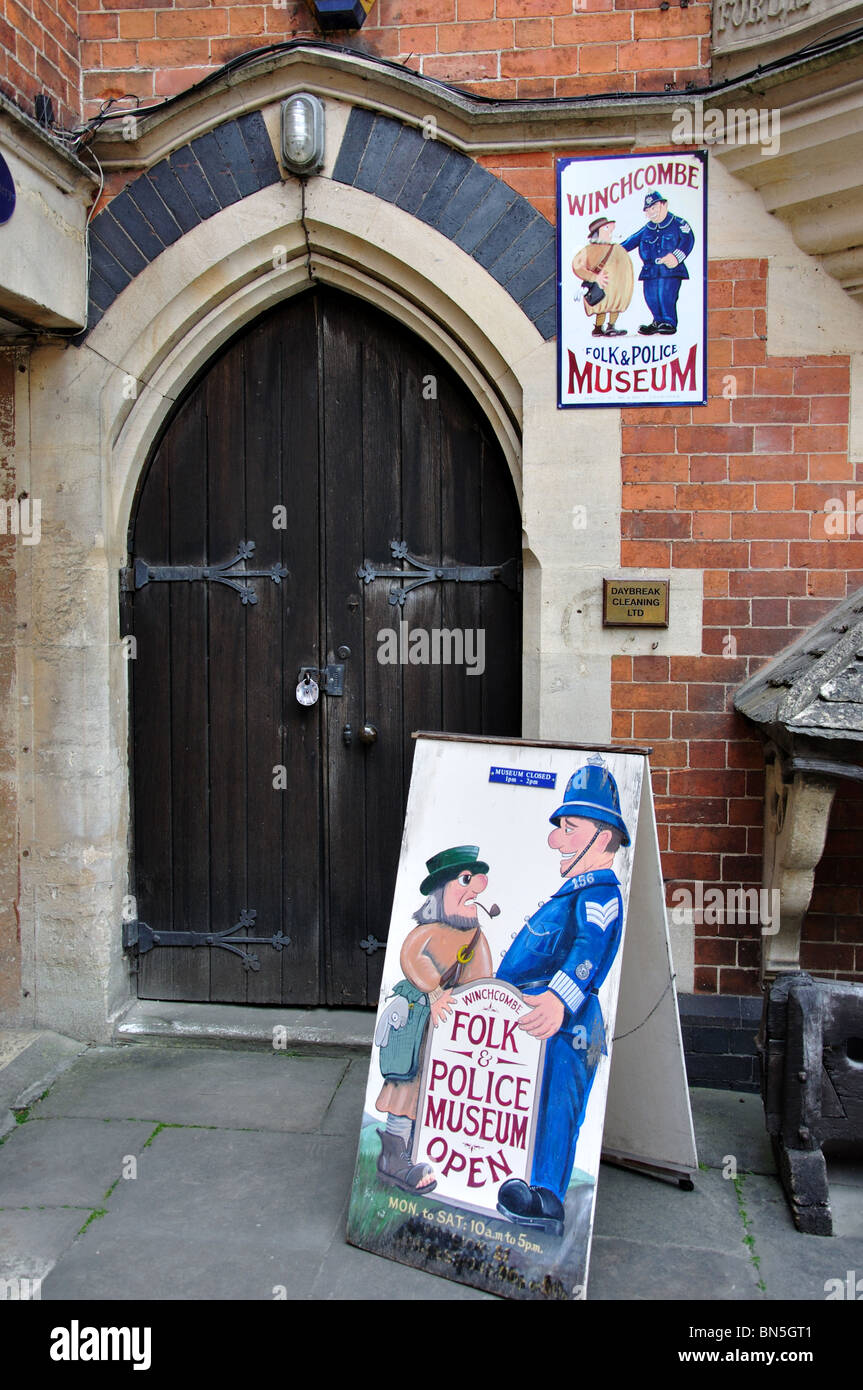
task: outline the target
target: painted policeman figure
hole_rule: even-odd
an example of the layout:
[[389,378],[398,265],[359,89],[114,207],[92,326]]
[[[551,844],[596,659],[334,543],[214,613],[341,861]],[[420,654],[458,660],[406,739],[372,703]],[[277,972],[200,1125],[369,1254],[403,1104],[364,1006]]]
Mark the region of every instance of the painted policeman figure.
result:
[[695,241],[694,233],[686,220],[668,210],[668,201],[657,190],[646,194],[643,207],[648,222],[620,244],[627,251],[638,250],[642,263],[639,279],[642,283],[645,301],[653,321],[638,328],[641,335],[674,334],[678,326],[677,302],[682,282],[690,278],[684,262],[693,249]]
[[579,768],[569,780],[563,802],[549,819],[554,828],[548,838],[549,847],[559,854],[562,885],[528,920],[503,957],[496,975],[519,988],[535,1004],[518,1025],[535,1037],[547,1040],[530,1183],[510,1178],[499,1188],[497,1210],[514,1222],[562,1236],[565,1217],[564,1202],[574,1162],[577,1141],[599,1059],[607,1051],[602,1013],[597,996],[618,950],[622,928],[622,903],[618,879],[612,867],[617,848],[631,844],[621,813],[617,786],[609,769],[599,760]]

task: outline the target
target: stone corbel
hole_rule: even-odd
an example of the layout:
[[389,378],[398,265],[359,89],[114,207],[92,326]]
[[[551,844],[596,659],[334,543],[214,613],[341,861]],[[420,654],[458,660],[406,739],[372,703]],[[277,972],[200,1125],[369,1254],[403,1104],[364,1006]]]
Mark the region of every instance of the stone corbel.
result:
[[802,926],[811,900],[815,870],[824,850],[830,812],[836,788],[835,778],[810,770],[788,770],[777,750],[768,748],[766,770],[763,875],[763,888],[778,891],[778,899],[767,899],[772,903],[778,901],[778,932],[775,917],[762,937],[761,979],[768,984],[779,974],[799,971]]

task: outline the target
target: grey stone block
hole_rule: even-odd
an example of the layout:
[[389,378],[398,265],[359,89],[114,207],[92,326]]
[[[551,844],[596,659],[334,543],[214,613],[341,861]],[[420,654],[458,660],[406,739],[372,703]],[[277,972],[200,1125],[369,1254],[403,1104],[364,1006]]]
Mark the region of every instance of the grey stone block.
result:
[[434,225],[474,166],[471,160],[457,152],[451,150],[447,156],[431,186],[415,212],[418,218],[430,225]]
[[142,175],[127,186],[124,191],[132,202],[137,206],[165,247],[172,244],[182,235],[180,227],[146,175]]
[[139,251],[147,262],[153,261],[164,249],[164,244],[156,234],[126,190],[126,188],[111,201],[110,215]]
[[401,128],[398,122],[385,118],[378,118],[374,122],[369,134],[359,167],[352,181],[357,188],[370,192],[374,191],[390,156],[398,140]]
[[259,189],[281,181],[281,176],[263,117],[258,110],[238,118],[237,124],[244,143],[248,151],[249,157]]
[[112,216],[109,209],[105,209],[93,220],[90,230],[91,238],[97,238],[107,249],[111,255],[132,278],[146,267],[147,262]]
[[101,240],[91,233],[89,240],[91,265],[91,270],[96,274],[109,286],[116,296],[130,283],[131,277],[118,263]]
[[499,283],[506,285],[527,265],[533,262],[549,248],[554,253],[556,241],[547,221],[537,215],[514,240],[508,248],[490,266],[490,272]]
[[409,127],[402,127],[397,140],[375,189],[376,196],[391,202],[396,200],[416,163],[426,143],[419,132]]
[[153,1122],[139,1122],[57,1118],[31,1121],[16,1128],[0,1149],[0,1207],[74,1206],[88,1208],[100,1207],[107,1190],[121,1174],[124,1156],[138,1154],[154,1129]]
[[217,127],[211,132],[226,167],[230,170],[242,198],[257,191],[259,186],[257,176],[249,156],[249,152],[236,121],[232,120]]
[[280,1029],[288,1051],[312,1051],[316,1055],[344,1055],[349,1051],[370,1052],[375,1021],[375,1010],[277,1008],[228,1004],[169,1002],[137,1000],[116,1026],[116,1035],[119,1041],[160,1041],[181,1044],[189,1043],[246,1049],[259,1047],[268,1052],[273,1052],[274,1028]]
[[408,176],[396,200],[396,205],[411,213],[415,214],[423,198],[431,186],[447,157],[448,147],[438,140],[424,140],[424,147]]
[[521,301],[522,309],[533,321],[556,306],[557,281],[555,277],[551,277]]
[[556,274],[554,259],[554,247],[548,243],[533,260],[529,262],[508,281],[505,287],[512,297],[519,303],[523,305],[530,295]]
[[473,256],[483,267],[488,268],[496,261],[531,224],[544,221],[526,199],[519,197],[510,206],[501,219],[489,229],[473,251]]
[[456,245],[472,254],[479,243],[500,220],[517,199],[519,194],[497,180],[482,201],[464,223],[455,238]]
[[222,151],[213,132],[207,132],[191,141],[190,147],[194,154],[220,207],[224,208],[237,202],[242,196],[232,175],[231,168]]
[[479,165],[471,163],[471,167],[452,197],[432,224],[446,237],[454,239],[456,234],[493,186],[495,181],[493,176]]
[[169,155],[169,164],[201,220],[206,220],[219,210],[219,203],[208,183],[191,147],[187,145]]
[[728,1027],[703,1027],[683,1026],[682,1033],[684,1048],[687,1053],[700,1054],[727,1054],[730,1050],[730,1033]]
[[375,116],[371,111],[355,106],[351,111],[335,163],[332,176],[334,181],[350,184],[355,182],[356,175],[371,132],[375,124]]
[[62,1115],[154,1120],[165,1123],[214,1125],[237,1129],[250,1127],[288,1132],[317,1130],[347,1067],[345,1059],[290,1057],[280,1053],[255,1053],[192,1048],[169,1048],[141,1045],[124,1049],[94,1049],[68,1074],[60,1079],[38,1109],[37,1117]]
[[147,177],[183,232],[187,232],[200,223],[201,218],[192,205],[183,187],[167,159],[161,161],[148,171]]
[[756,1081],[753,1074],[753,1058],[726,1055],[716,1056],[703,1054],[697,1055],[687,1055],[685,1059],[690,1085],[717,1086],[727,1089],[743,1088],[744,1082],[749,1089],[757,1089]]
[[554,308],[547,311],[535,320],[535,325],[541,334],[543,338],[547,341],[555,337],[557,330],[557,308],[555,304]]

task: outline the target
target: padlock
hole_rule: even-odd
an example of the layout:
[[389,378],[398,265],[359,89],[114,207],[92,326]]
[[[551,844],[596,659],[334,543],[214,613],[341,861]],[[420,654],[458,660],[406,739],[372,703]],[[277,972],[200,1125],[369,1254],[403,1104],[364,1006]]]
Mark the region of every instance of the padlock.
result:
[[297,700],[301,705],[310,706],[318,702],[320,691],[317,683],[307,671],[304,676],[297,685],[296,690],[296,696]]

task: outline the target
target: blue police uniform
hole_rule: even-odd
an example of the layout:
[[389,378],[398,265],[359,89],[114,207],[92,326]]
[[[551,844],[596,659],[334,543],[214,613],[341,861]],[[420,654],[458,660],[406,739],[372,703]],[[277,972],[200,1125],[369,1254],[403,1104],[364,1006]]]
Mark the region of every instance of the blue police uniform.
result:
[[[669,324],[676,330],[678,323],[677,302],[682,282],[689,278],[684,261],[694,248],[695,238],[690,226],[682,217],[669,212],[661,223],[648,223],[620,244],[627,251],[637,250],[643,263],[639,278],[643,285],[644,298],[655,324]],[[661,258],[670,254],[676,258],[677,265],[673,268],[658,263]],[[646,206],[662,200],[649,194]]]
[[556,893],[532,915],[504,956],[496,974],[528,994],[552,990],[566,1007],[561,1029],[547,1041],[530,1185],[548,1189],[564,1201],[574,1161],[576,1144],[599,1059],[606,1051],[604,1024],[597,993],[612,964],[618,948],[622,927],[622,903],[617,876],[608,868],[568,878]]

